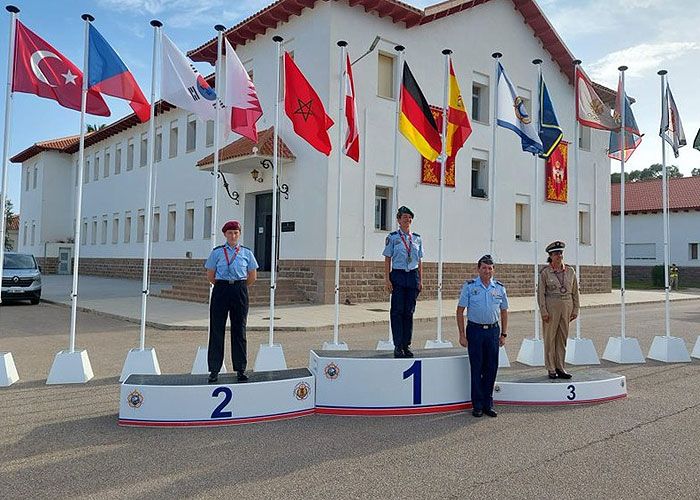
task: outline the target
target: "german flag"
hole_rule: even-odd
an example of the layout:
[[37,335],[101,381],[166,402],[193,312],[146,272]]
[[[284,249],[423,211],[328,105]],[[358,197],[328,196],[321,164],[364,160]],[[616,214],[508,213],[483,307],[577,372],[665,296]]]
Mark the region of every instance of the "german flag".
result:
[[429,106],[406,62],[404,62],[400,101],[399,130],[404,136],[418,151],[422,156],[431,161],[436,161],[441,152],[442,146],[441,136]]

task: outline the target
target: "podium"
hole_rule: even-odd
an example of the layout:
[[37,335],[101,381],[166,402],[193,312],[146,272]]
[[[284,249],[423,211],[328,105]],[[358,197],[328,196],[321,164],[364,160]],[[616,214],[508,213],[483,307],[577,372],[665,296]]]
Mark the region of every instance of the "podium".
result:
[[207,384],[207,375],[130,375],[121,386],[120,399],[119,426],[165,427],[210,426],[240,424],[294,418],[312,414],[315,409],[315,391],[314,378],[307,368],[298,369],[250,373],[248,382],[238,382],[235,374],[221,374],[217,383]]

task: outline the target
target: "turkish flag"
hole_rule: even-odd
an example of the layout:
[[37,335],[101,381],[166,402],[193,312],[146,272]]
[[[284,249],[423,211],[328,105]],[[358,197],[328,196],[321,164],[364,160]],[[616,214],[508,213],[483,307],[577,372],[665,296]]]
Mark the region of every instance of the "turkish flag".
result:
[[306,79],[287,52],[284,53],[284,69],[285,73],[284,86],[285,112],[293,124],[294,131],[316,149],[328,156],[331,150],[331,142],[327,131],[335,122],[327,115],[324,107],[318,95]]
[[[16,21],[16,29],[12,91],[33,94],[44,98],[56,100],[59,104],[67,108],[81,111],[82,72],[69,60],[44,40],[31,31],[19,21]],[[88,90],[86,112],[93,115],[110,116],[110,111],[101,94],[93,90]]]

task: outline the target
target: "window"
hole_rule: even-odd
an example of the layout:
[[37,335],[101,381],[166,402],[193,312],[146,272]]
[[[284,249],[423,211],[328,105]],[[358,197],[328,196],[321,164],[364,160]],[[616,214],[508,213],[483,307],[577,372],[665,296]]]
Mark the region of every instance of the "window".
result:
[[390,226],[390,213],[391,211],[390,202],[392,194],[392,189],[387,187],[381,187],[377,186],[375,189],[375,230],[388,231]]
[[112,239],[112,244],[117,244],[119,240],[119,215],[120,214],[117,213],[113,214]]
[[88,223],[86,219],[83,219],[83,224],[81,236],[81,245],[86,245],[87,239]]
[[125,212],[124,227],[124,243],[130,243],[131,233],[131,213],[132,212],[129,211]]
[[190,152],[196,149],[197,123],[195,115],[189,115],[187,123],[186,140],[186,152]]
[[472,95],[472,100],[471,115],[473,120],[485,124],[489,124],[489,76],[478,72],[473,72]]
[[115,148],[115,162],[114,171],[115,175],[119,175],[121,172],[122,147],[121,143],[117,143],[116,147]]
[[104,155],[104,166],[103,177],[107,178],[110,174],[110,165],[111,155],[109,151],[105,150]]
[[530,241],[530,212],[529,195],[516,194],[515,215],[515,240],[520,241]]
[[37,188],[38,168],[35,164],[33,170],[34,176],[33,174],[32,188],[35,189]]
[[579,149],[586,151],[591,151],[591,129],[588,127],[579,124],[579,134],[578,138],[579,142]]
[[145,228],[145,216],[144,209],[139,209],[137,213],[137,242],[141,244],[144,240]]
[[480,150],[473,150],[471,174],[471,196],[477,198],[486,199],[488,196],[488,152]]
[[173,120],[170,125],[169,146],[169,158],[173,158],[177,156],[178,146],[178,124],[177,120]]
[[159,234],[160,218],[159,207],[155,207],[153,210],[153,215],[151,232],[152,236],[152,242],[159,242]]
[[86,158],[84,161],[83,176],[83,182],[84,184],[89,183],[90,175],[90,160]]
[[27,167],[25,173],[25,191],[28,191],[29,189],[30,182],[31,172],[29,167]]
[[155,141],[154,162],[160,162],[162,158],[162,127],[159,126],[156,130]]
[[206,122],[206,135],[205,144],[208,148],[209,147],[213,146],[214,142],[214,122],[213,120],[209,120],[207,121]]
[[139,166],[142,167],[146,166],[148,159],[148,136],[146,132],[141,135],[140,152],[140,161]]
[[97,240],[98,223],[96,219],[97,218],[93,218],[92,225],[91,241],[91,245],[95,245]]
[[579,207],[579,243],[582,245],[591,245],[591,230],[590,207],[588,204],[581,204]]
[[31,234],[31,240],[30,242],[33,247],[35,245],[35,241],[36,225],[34,221],[32,221]]
[[176,205],[168,205],[167,233],[167,241],[174,241],[176,233]]
[[101,244],[106,244],[107,240],[108,221],[106,215],[104,215],[102,219],[101,236]]
[[378,70],[377,91],[377,95],[383,97],[391,99],[395,98],[394,92],[395,64],[395,58],[388,54],[380,52],[378,54]]
[[212,230],[212,202],[211,198],[207,198],[204,202],[203,235],[203,239],[210,239]]
[[128,142],[127,147],[126,170],[129,171],[133,170],[134,164],[134,146],[133,139],[129,139]]
[[94,163],[93,176],[93,180],[95,181],[99,180],[100,159],[98,156],[95,156]]
[[689,260],[698,260],[698,251],[699,243],[689,243]]
[[185,207],[185,215],[184,240],[192,240],[194,232],[194,202],[186,202]]
[[656,243],[633,243],[631,244],[625,244],[625,260],[656,260]]

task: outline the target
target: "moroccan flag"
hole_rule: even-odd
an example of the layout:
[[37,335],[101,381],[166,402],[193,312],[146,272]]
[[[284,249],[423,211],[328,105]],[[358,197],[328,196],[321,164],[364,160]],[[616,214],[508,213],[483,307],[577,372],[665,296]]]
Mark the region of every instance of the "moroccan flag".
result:
[[576,111],[576,117],[580,124],[593,128],[604,130],[613,130],[617,127],[611,113],[610,107],[602,101],[595,91],[592,83],[581,69],[577,66],[576,71],[576,80],[575,84],[577,104]]
[[462,147],[472,132],[471,124],[465,108],[460,89],[456,78],[451,59],[450,58],[449,71],[449,91],[446,142],[446,153],[448,157],[456,157],[457,153]]
[[399,130],[406,138],[419,152],[422,156],[431,161],[435,161],[441,153],[442,146],[441,137],[429,106],[425,98],[413,76],[406,62],[404,62],[400,99],[400,107]]
[[328,156],[332,148],[330,138],[327,131],[335,122],[328,116],[318,95],[301,72],[287,52],[284,54],[284,66],[285,112],[291,121],[295,132],[317,150]]
[[[44,40],[24,26],[18,19],[16,25],[14,64],[14,71],[12,85],[12,91],[34,94],[40,97],[55,100],[63,107],[81,111],[82,73],[72,62]],[[86,105],[86,112],[93,115],[104,116],[110,116],[110,111],[100,93],[94,90],[88,90]]]
[[88,39],[88,87],[104,94],[127,100],[141,122],[147,122],[150,118],[150,105],[131,73],[118,55],[95,28],[90,23]]
[[[641,142],[643,134],[640,132],[633,114],[630,103],[623,89],[622,75],[620,75],[617,92],[615,113],[614,118],[617,128],[610,132],[608,156],[619,161],[624,157],[625,161],[631,156]],[[625,124],[622,123],[622,106],[625,105]]]
[[554,152],[561,141],[563,136],[563,132],[558,122],[546,85],[542,76],[540,74],[539,85],[539,129],[538,133],[543,145],[543,152],[540,156],[546,159]]
[[359,162],[359,137],[356,102],[355,89],[350,59],[348,54],[346,54],[346,71],[344,72],[345,86],[345,115],[347,122],[347,128],[345,142],[343,150],[346,155],[357,162]]
[[254,84],[228,40],[225,37],[226,57],[226,89],[223,103],[231,109],[230,128],[235,133],[248,138],[255,143],[259,142],[256,124],[263,113]]

